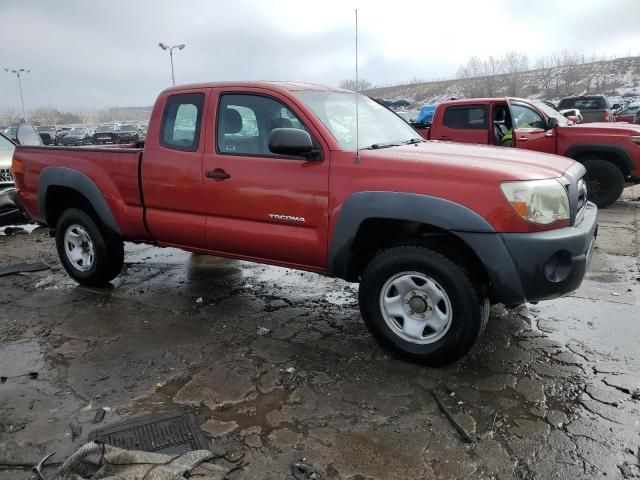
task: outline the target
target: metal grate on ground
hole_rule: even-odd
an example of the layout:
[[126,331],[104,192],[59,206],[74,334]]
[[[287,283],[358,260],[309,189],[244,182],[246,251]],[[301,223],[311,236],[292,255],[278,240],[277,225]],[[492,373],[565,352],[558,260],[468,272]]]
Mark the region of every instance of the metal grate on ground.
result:
[[196,425],[193,415],[186,413],[178,413],[174,412],[150,415],[111,425],[94,431],[89,434],[89,441],[99,441],[120,448],[131,450],[140,450],[150,452],[174,454],[179,454],[193,450],[208,449],[207,444],[201,431]]

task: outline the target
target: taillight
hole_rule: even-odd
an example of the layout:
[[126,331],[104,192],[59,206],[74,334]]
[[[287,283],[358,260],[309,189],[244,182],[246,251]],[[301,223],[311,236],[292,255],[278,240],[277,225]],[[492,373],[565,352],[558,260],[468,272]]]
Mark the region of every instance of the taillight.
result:
[[12,162],[11,170],[13,171],[15,177],[15,174],[23,174],[24,172],[24,164],[21,160],[17,159],[14,154],[14,156]]
[[603,114],[603,120],[604,122],[608,122],[610,119],[610,113],[607,111],[606,110]]

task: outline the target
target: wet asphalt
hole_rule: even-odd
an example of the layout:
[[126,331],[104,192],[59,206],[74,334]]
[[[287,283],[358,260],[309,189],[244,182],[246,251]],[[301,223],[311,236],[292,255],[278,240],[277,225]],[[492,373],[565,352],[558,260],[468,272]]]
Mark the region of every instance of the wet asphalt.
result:
[[[272,479],[309,478],[309,474],[292,473],[292,465],[301,462],[316,469],[316,479],[555,479],[640,478],[640,187],[634,187],[611,209],[601,211],[597,248],[589,273],[580,290],[564,298],[511,310],[494,305],[487,331],[468,357],[445,368],[431,369],[396,360],[378,347],[362,324],[357,307],[357,286],[308,273],[139,245],[126,245],[126,269],[107,290],[78,287],[59,267],[53,241],[44,229],[0,237],[0,265],[45,260],[52,270],[0,278],[0,377],[7,377],[0,384],[0,479],[34,478],[28,471],[6,469],[11,464],[34,464],[47,453],[57,451],[54,461],[62,461],[82,443],[93,429],[145,414],[180,409],[194,413],[220,463],[235,468],[230,479]],[[438,407],[434,394],[474,441],[466,443]],[[92,423],[99,408],[108,409],[99,426]]]

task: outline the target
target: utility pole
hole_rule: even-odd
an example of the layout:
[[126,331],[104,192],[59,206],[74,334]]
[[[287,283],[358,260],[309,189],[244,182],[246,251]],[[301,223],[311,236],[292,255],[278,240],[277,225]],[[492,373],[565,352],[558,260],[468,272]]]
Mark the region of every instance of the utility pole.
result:
[[4,68],[5,72],[15,74],[18,80],[20,96],[23,114],[23,118],[26,123],[27,117],[24,102],[22,89],[21,82],[21,73],[30,73],[30,71],[23,68],[18,69],[14,69]]
[[174,63],[173,65],[173,50],[177,47],[179,51],[180,50],[184,49],[186,45],[184,44],[177,45],[169,47],[161,42],[160,41],[159,46],[159,47],[164,50],[168,50],[170,55],[171,68],[172,78],[172,82],[175,87]]

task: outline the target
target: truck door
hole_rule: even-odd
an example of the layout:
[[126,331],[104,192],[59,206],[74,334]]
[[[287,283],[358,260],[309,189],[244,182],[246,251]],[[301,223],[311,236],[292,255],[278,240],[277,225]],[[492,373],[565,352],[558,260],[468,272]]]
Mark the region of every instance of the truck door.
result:
[[471,105],[454,105],[446,106],[441,118],[441,123],[436,128],[432,126],[431,135],[431,140],[447,140],[456,142],[480,144],[489,144],[488,106],[483,104]]
[[547,122],[545,117],[532,106],[524,103],[516,102],[509,100],[509,104],[513,126],[513,143],[514,147],[548,153],[556,153],[556,144],[557,140],[556,129],[547,129]]
[[142,160],[141,177],[146,214],[146,224],[154,239],[162,244],[179,246],[187,248],[205,248],[205,218],[203,197],[201,131],[201,127],[208,91],[195,91],[167,96],[164,103],[158,102],[151,117],[158,120],[150,126]]
[[[287,99],[269,90],[247,92],[240,89],[229,89],[212,96],[210,109],[214,114],[209,125],[211,141],[207,142],[204,160],[204,181],[207,246],[211,251],[256,260],[267,260],[273,263],[292,264],[313,270],[325,270],[327,254],[329,151],[319,134],[300,110]],[[268,148],[270,132],[276,128],[295,128],[307,130],[312,137],[317,155],[312,159],[273,154]]]

